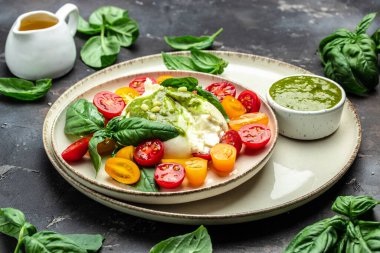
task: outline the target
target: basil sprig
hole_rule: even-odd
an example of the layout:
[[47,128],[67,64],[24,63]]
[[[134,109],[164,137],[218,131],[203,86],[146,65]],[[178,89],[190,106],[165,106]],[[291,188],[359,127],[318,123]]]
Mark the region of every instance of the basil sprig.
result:
[[25,216],[20,210],[9,208],[0,208],[0,233],[16,238],[18,241],[14,251],[14,253],[23,253],[21,252],[36,253],[44,252],[48,253],[59,252],[82,253],[87,253],[98,252],[102,246],[104,238],[100,235],[78,234],[64,235],[51,231],[43,231],[37,232],[37,229],[31,224],[26,221]]
[[223,73],[225,68],[228,66],[228,62],[221,58],[213,54],[193,48],[191,51],[191,57],[176,55],[172,55],[162,52],[162,56],[165,66],[170,70],[188,70],[214,74],[218,75]]
[[325,75],[339,83],[348,92],[359,95],[374,89],[378,85],[379,79],[378,61],[379,43],[379,36],[376,32],[371,38],[366,32],[368,28],[374,20],[376,13],[372,13],[365,16],[357,26],[355,31],[350,31],[346,29],[339,29],[322,40],[321,41],[318,49],[323,66]]
[[205,36],[197,37],[189,35],[183,36],[174,37],[164,36],[164,39],[167,44],[174,49],[179,50],[200,49],[205,49],[211,47],[215,39],[223,30],[223,28],[221,28],[211,36]]
[[332,205],[332,210],[340,214],[330,218],[328,218],[306,227],[302,231],[298,233],[285,250],[284,253],[291,253],[298,252],[306,253],[310,252],[317,253],[345,253],[378,252],[380,248],[379,240],[380,236],[380,223],[376,222],[359,220],[358,217],[373,209],[376,205],[380,204],[380,202],[368,196],[339,196]]
[[0,78],[0,94],[20,100],[25,101],[32,101],[40,98],[46,95],[52,85],[52,79],[44,79],[38,80],[34,83],[30,81],[22,79],[16,78]]
[[95,68],[103,68],[109,66],[115,62],[120,51],[120,47],[129,47],[134,43],[139,35],[139,30],[137,22],[129,17],[127,10],[112,6],[105,6],[98,9],[91,14],[88,22],[80,17],[77,30],[81,33],[92,36],[85,44],[82,48],[80,54],[84,63],[89,66]]

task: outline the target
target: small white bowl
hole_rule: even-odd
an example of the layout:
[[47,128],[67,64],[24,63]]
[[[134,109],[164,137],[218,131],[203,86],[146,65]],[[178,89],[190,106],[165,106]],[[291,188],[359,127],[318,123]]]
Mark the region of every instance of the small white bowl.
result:
[[292,75],[281,79],[272,84],[273,85],[279,81],[289,77],[307,76],[319,78],[327,81],[339,88],[342,96],[339,102],[334,106],[330,108],[316,111],[304,111],[291,109],[283,106],[276,102],[272,97],[268,89],[266,96],[267,97],[267,101],[274,111],[278,121],[278,128],[281,135],[300,140],[313,140],[323,138],[328,136],[335,132],[338,129],[340,122],[344,104],[346,99],[346,95],[344,90],[339,84],[332,80],[321,76],[304,74],[297,75]]

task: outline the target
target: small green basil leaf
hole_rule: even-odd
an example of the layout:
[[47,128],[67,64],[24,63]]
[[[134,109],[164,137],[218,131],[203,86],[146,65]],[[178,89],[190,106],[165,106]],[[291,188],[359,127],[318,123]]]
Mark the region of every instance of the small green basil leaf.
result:
[[212,245],[211,240],[206,228],[201,225],[198,229],[191,233],[179,236],[169,238],[159,243],[153,247],[150,251],[150,253],[196,253],[194,252],[201,253],[212,253]]
[[182,87],[186,87],[188,91],[192,91],[195,90],[198,85],[198,81],[196,78],[190,77],[185,77],[181,78],[170,78],[165,80],[160,84],[162,85],[160,86],[177,88]]
[[95,36],[90,38],[85,44],[82,48],[80,53],[82,61],[87,65],[94,68],[103,68],[112,65],[116,60],[118,54],[120,50],[120,45],[118,39],[114,36],[108,37],[104,37],[102,32],[102,36]]
[[138,190],[146,192],[157,192],[159,191],[158,187],[155,182],[154,176],[155,170],[155,168],[141,168],[140,172],[141,172],[139,181],[136,184],[132,185],[132,186]]
[[131,145],[136,146],[145,140],[150,139],[159,139],[165,141],[176,137],[180,134],[177,129],[171,125],[155,121],[150,121],[143,118],[136,118],[133,117],[121,119],[119,118],[113,119],[107,124],[107,128],[112,129],[112,139],[116,140],[120,144],[126,146]]
[[86,249],[83,249],[70,239],[64,236],[54,232],[48,231],[42,231],[30,236],[26,236],[24,239],[25,252],[30,253],[56,253],[60,252],[71,253],[87,253]]
[[99,34],[101,31],[101,27],[97,25],[92,25],[90,24],[80,16],[79,17],[77,29],[78,32],[88,35],[92,35]]
[[360,34],[365,34],[367,30],[372,23],[375,17],[376,17],[376,13],[370,13],[365,16],[357,26],[355,32],[355,33]]
[[377,29],[371,37],[371,39],[375,42],[376,46],[377,53],[379,53],[380,51],[380,28],[378,29]]
[[101,157],[98,152],[97,149],[98,144],[105,140],[106,138],[110,138],[111,136],[112,135],[105,130],[100,130],[96,132],[95,133],[89,143],[89,152],[91,160],[97,176],[98,173],[100,169],[102,161],[101,162]]
[[15,78],[0,78],[0,94],[20,100],[27,101],[32,101],[40,98],[44,96],[48,92],[52,85],[52,79],[44,79],[38,80],[34,83],[23,79]]
[[[343,44],[344,42],[349,40],[353,35],[354,34],[350,31],[342,28],[337,30],[320,41],[319,46],[319,52],[322,52],[324,47],[328,44],[333,43],[334,43],[336,44],[332,46],[336,46],[338,44]],[[335,43],[336,39],[341,41],[339,43]]]
[[92,103],[89,102],[85,99],[80,99],[68,107],[66,114],[66,119],[65,126],[64,130],[65,134],[71,135],[82,136],[92,133],[103,128],[105,120],[103,116]]
[[187,50],[195,48],[198,49],[205,49],[211,46],[212,46],[213,43],[215,39],[223,30],[223,28],[220,28],[217,32],[210,36],[203,36],[199,37],[191,36],[187,36],[171,37],[165,36],[164,39],[167,44],[173,48],[179,50]]
[[132,45],[136,40],[139,35],[139,30],[137,22],[131,19],[127,18],[121,18],[112,23],[112,25],[106,25],[107,31],[107,37],[111,36],[115,36],[119,43],[121,47],[128,47]]
[[110,24],[121,18],[128,18],[128,11],[118,7],[112,6],[104,6],[99,8],[92,13],[89,18],[89,23],[92,25],[102,26],[103,24],[103,17],[107,23]]
[[339,196],[335,201],[332,206],[332,210],[338,213],[346,216],[352,219],[356,218],[361,215],[373,209],[376,205],[380,204],[380,202],[368,196]]
[[322,253],[331,252],[332,249],[336,247],[336,243],[338,242],[338,231],[343,230],[348,222],[339,216],[334,216],[334,217],[322,220],[305,228],[300,232],[296,236],[290,243],[284,252],[285,253],[292,253],[296,252],[301,253],[307,253],[311,252],[316,253]]
[[205,52],[197,49],[192,49],[191,52],[191,58],[198,71],[204,72],[212,74],[219,74],[223,73],[224,69],[224,68],[228,66],[228,62],[210,53]]
[[205,98],[206,99],[213,105],[221,112],[223,116],[227,121],[228,123],[229,118],[227,114],[224,109],[219,100],[215,95],[208,91],[204,90],[201,88],[197,87],[196,90],[198,95],[199,95]]
[[0,211],[0,233],[13,237],[17,239],[19,238],[20,231],[26,222],[24,214],[20,211],[16,209],[10,208],[1,208]]
[[94,253],[98,252],[100,248],[101,248],[103,243],[104,237],[98,234],[94,235],[86,234],[66,234],[65,237],[71,240],[77,245],[81,248],[86,250],[89,253]]
[[358,221],[356,225],[350,221],[347,227],[347,232],[339,247],[339,252],[344,253],[363,253],[361,252],[370,253],[376,253],[380,252],[380,222]]
[[162,52],[162,56],[165,66],[170,70],[184,70],[197,71],[197,69],[190,57],[182,56],[172,55]]

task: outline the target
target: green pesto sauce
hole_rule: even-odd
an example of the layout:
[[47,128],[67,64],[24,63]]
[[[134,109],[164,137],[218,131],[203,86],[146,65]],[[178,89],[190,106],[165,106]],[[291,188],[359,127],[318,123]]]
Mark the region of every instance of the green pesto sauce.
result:
[[301,111],[317,111],[331,108],[337,104],[338,104],[342,97],[341,91],[337,86],[330,82],[316,77],[306,76],[292,76],[280,80],[273,84],[269,91],[270,95],[278,104],[291,109]]

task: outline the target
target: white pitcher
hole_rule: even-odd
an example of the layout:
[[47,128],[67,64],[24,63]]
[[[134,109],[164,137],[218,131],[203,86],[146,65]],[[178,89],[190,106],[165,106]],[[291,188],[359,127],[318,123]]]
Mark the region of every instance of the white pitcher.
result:
[[76,49],[74,40],[74,36],[76,32],[79,15],[78,8],[72,4],[65,4],[54,14],[47,11],[34,11],[23,14],[17,18],[8,35],[5,47],[5,58],[7,66],[14,75],[18,77],[30,80],[34,80],[46,78],[56,78],[62,76],[71,70],[74,65],[76,57]]

